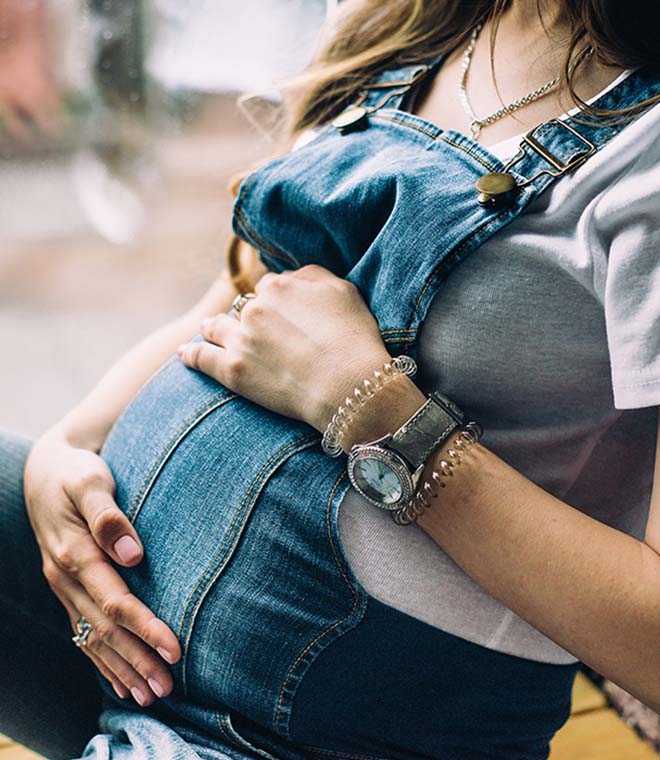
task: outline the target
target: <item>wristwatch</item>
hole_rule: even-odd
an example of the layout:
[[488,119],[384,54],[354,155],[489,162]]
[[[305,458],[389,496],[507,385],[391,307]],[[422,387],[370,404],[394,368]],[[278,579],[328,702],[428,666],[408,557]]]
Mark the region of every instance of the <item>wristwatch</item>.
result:
[[438,391],[433,391],[423,406],[395,431],[371,442],[353,445],[349,453],[347,466],[350,481],[359,493],[376,506],[386,510],[396,510],[406,506],[413,497],[428,456],[454,432],[463,423],[464,415],[457,405]]

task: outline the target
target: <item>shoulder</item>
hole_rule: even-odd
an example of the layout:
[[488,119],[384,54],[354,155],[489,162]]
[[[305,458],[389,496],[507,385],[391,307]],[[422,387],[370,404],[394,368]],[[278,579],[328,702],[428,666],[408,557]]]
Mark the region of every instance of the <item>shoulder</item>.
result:
[[580,182],[588,199],[586,219],[602,250],[606,254],[617,237],[634,229],[641,234],[640,221],[645,236],[651,236],[657,241],[660,230],[660,154],[660,103],[653,106],[635,121],[628,125],[580,170]]
[[628,192],[634,184],[636,190],[634,197],[642,196],[645,191],[656,191],[660,184],[660,103],[656,103],[641,116],[622,130],[602,151],[601,162],[613,162],[620,167],[618,182],[614,183],[612,190],[618,185],[620,190],[623,185]]

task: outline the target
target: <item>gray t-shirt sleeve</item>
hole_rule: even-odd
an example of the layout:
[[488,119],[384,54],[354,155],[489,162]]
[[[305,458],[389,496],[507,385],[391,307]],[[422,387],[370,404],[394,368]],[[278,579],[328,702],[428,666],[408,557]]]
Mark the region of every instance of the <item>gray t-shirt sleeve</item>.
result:
[[595,217],[594,232],[598,239],[594,247],[604,254],[599,292],[604,308],[615,408],[628,409],[660,405],[660,141],[656,140],[617,182],[602,194]]

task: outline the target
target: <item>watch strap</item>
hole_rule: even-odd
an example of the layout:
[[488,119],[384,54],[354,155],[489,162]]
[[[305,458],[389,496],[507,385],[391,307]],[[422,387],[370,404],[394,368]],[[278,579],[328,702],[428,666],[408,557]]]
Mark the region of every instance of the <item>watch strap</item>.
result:
[[387,445],[411,464],[414,470],[425,461],[434,449],[450,436],[453,431],[463,423],[463,413],[454,403],[437,391],[433,391],[424,405],[407,420],[392,436]]

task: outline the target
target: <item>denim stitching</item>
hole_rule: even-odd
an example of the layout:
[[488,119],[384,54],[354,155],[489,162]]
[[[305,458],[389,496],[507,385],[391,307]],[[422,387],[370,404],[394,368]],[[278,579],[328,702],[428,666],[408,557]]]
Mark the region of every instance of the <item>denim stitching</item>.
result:
[[[309,434],[284,445],[275,453],[270,457],[255,476],[247,489],[239,506],[239,509],[229,526],[229,531],[232,528],[242,509],[250,495],[252,490],[255,486],[255,484],[269,466],[287,449],[310,437]],[[225,540],[218,550],[209,564],[211,568],[223,551],[227,538]],[[192,597],[203,581],[203,576],[198,581],[196,585],[191,592],[186,603],[186,610]],[[183,631],[180,626],[179,633],[180,635]],[[295,454],[296,450],[290,454]],[[183,626],[183,620],[180,625]]]
[[[236,730],[233,725],[228,714],[222,715],[216,711],[215,715],[217,724],[225,737],[230,740],[233,739],[243,747],[249,749],[267,760],[276,760],[276,758],[268,752],[254,745],[250,742],[242,737]],[[224,720],[224,726],[221,725]]]
[[456,142],[441,134],[437,139],[441,140],[459,149],[468,154],[476,160],[483,166],[492,172],[496,172],[496,168],[488,163],[481,157],[466,146]]
[[288,255],[276,250],[271,246],[262,240],[258,234],[253,229],[242,211],[237,209],[235,212],[237,222],[243,233],[255,246],[264,250],[276,258],[297,266],[297,262],[288,256]]
[[[347,621],[354,615],[361,597],[347,575],[338,556],[332,532],[330,517],[331,505],[334,494],[342,480],[347,476],[344,470],[334,484],[327,501],[326,508],[326,524],[331,548],[335,562],[349,590],[354,598],[351,610],[341,619],[333,623],[316,636],[300,653],[289,669],[281,687],[278,699],[275,720],[276,725],[280,724],[282,708],[286,687],[300,661],[311,648],[333,630]],[[283,735],[289,738],[288,727],[278,726]],[[289,696],[292,701],[298,687],[294,687],[293,691]]]
[[509,213],[509,209],[505,211],[485,223],[476,229],[467,237],[463,240],[461,244],[446,255],[432,271],[428,277],[423,290],[417,300],[412,315],[413,320],[418,311],[420,304],[428,289],[432,280],[445,268],[452,262],[455,258],[472,240],[476,236],[483,231],[488,229],[497,223]]
[[263,167],[263,165],[256,168],[253,173],[244,179],[244,182],[236,199],[234,206],[234,213],[241,211],[246,199],[247,192],[250,187],[255,181],[260,171]]
[[216,724],[220,732],[224,738],[229,739],[229,737],[226,732],[225,728],[221,722],[221,715],[219,711],[215,711],[214,715]]
[[[186,693],[187,675],[188,649],[187,645],[190,639],[196,614],[203,601],[205,593],[217,580],[226,562],[222,562],[214,569],[225,550],[226,545],[232,535],[232,531],[235,525],[245,512],[251,493],[259,479],[272,462],[288,449],[302,443],[299,447],[290,452],[287,458],[307,447],[311,443],[316,443],[317,435],[308,434],[281,447],[262,467],[260,471],[256,474],[246,492],[227,530],[222,544],[190,593],[186,603],[180,620],[178,638],[185,636],[184,654],[181,661],[180,668],[183,691]],[[227,559],[232,556],[235,546],[242,534],[242,529],[234,534]],[[274,469],[268,472],[252,503],[253,505]],[[191,606],[193,598],[199,589],[205,585],[197,603]],[[186,626],[186,617],[191,618]]]
[[412,123],[393,117],[381,114],[374,113],[372,116],[392,122],[396,123],[420,132],[435,140],[438,136],[437,132],[432,132],[428,130],[421,125]]
[[243,210],[249,189],[256,180],[262,167],[258,167],[249,177],[244,180],[244,183],[233,207],[233,213],[247,237],[251,238],[257,246],[261,248],[277,258],[284,258],[294,264],[298,264],[285,256],[287,255],[273,250],[261,240],[259,236],[256,234],[247,220]]
[[160,450],[127,511],[126,515],[133,524],[136,520],[145,499],[163,467],[184,437],[208,414],[238,396],[234,394],[224,398],[219,395],[215,396],[191,415],[177,430]]

